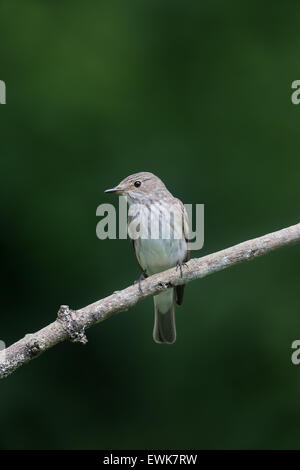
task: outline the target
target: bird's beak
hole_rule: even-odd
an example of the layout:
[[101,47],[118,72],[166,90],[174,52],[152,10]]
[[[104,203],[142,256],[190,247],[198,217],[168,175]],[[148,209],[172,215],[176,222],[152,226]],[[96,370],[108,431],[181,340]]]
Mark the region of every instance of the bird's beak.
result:
[[120,193],[121,191],[119,187],[117,185],[116,187],[109,189],[108,189],[103,192],[108,193]]

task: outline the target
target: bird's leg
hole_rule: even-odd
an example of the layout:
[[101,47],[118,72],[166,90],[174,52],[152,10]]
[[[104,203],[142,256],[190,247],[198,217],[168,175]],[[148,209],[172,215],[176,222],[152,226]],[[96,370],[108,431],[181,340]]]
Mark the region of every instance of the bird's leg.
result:
[[143,270],[138,280],[134,282],[134,284],[138,283],[139,285],[139,289],[142,294],[141,281],[145,280],[147,276],[145,272]]
[[182,271],[182,267],[187,267],[188,269],[187,263],[182,261],[178,261],[176,266],[176,270],[177,272],[178,268],[180,269],[180,273],[181,277],[183,276]]

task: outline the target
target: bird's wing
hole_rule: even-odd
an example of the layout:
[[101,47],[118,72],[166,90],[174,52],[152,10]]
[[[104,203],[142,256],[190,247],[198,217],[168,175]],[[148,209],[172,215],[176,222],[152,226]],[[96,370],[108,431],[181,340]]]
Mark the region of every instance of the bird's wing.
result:
[[[183,261],[184,262],[185,262],[189,261],[190,257],[190,252],[188,242],[189,244],[189,221],[187,212],[181,200],[177,199],[180,205],[182,212],[182,228],[185,240],[187,244],[187,249],[185,257]],[[181,305],[183,302],[184,291],[185,285],[179,285],[181,286],[176,286],[175,291],[176,304]]]
[[189,240],[189,220],[187,212],[184,205],[180,199],[177,199],[178,202],[180,206],[182,213],[182,232],[184,236],[185,240],[187,244],[187,248],[186,255],[183,261],[186,262],[190,259]]

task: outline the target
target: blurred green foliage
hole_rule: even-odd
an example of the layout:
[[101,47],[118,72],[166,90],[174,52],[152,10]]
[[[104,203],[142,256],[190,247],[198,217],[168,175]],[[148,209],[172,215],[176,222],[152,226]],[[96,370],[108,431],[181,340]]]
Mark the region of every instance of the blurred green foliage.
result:
[[[129,241],[97,240],[95,208],[102,202],[118,202],[102,192],[135,171],[152,171],[163,179],[170,191],[187,203],[205,203],[205,247],[196,257],[298,222],[299,218],[299,138],[300,108],[291,104],[291,81],[300,79],[298,5],[293,2],[223,1],[143,0],[78,1],[2,0],[0,7],[0,78],[7,84],[7,104],[0,107],[1,186],[0,192],[2,267],[0,338],[9,344],[53,321],[60,303],[78,308],[131,284],[140,274]],[[188,285],[184,304],[177,312],[177,341],[174,346],[162,347],[152,341],[153,313],[152,298],[88,331],[89,343],[84,347],[63,343],[0,383],[0,445],[2,449],[255,448],[299,448],[300,436],[300,368],[291,364],[291,342],[299,337],[299,246],[295,246]]]

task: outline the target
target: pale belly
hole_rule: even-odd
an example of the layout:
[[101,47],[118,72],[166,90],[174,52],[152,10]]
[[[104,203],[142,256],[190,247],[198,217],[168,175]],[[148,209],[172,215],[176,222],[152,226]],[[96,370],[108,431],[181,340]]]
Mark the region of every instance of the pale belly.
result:
[[187,249],[187,245],[185,239],[142,239],[140,238],[135,241],[135,250],[140,265],[145,272],[150,275],[160,272],[175,266],[180,262],[182,262],[185,258]]

